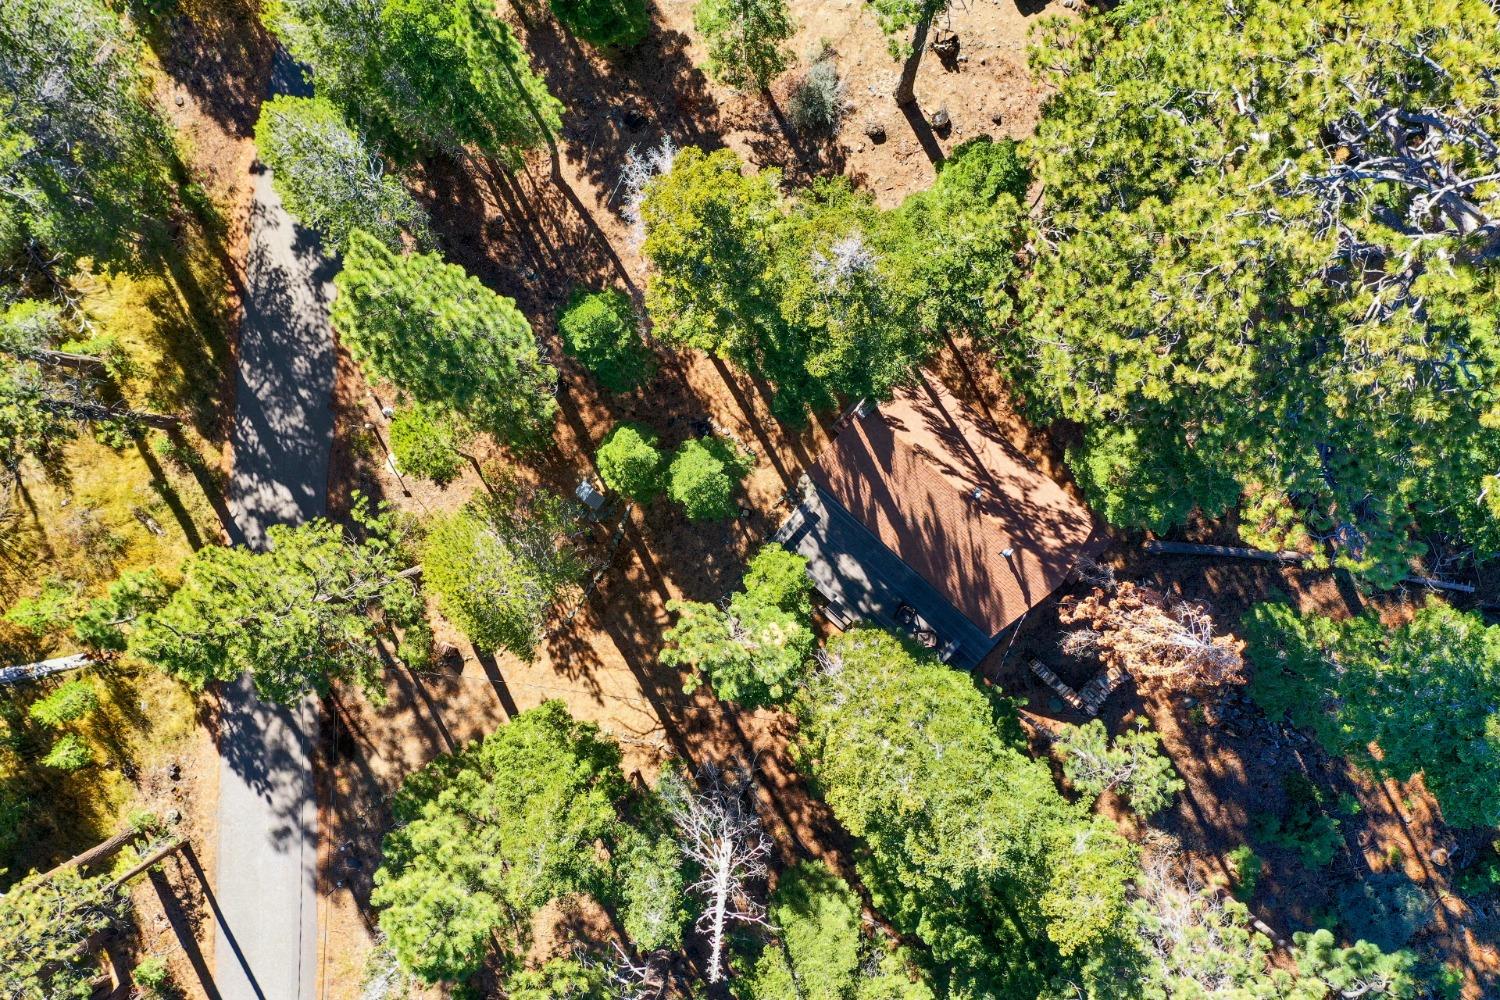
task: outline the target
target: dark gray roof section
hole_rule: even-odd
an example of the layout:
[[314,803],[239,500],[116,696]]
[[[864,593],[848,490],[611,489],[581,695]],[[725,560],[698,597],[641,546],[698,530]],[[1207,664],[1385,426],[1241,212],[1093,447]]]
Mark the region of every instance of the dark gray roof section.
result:
[[808,559],[808,573],[829,604],[829,617],[843,627],[858,619],[868,619],[898,634],[911,634],[911,623],[900,621],[903,604],[915,611],[937,637],[935,652],[949,650],[948,663],[972,670],[996,644],[998,636],[989,636],[954,607],[836,501],[818,487],[804,480],[804,501],[775,535],[776,541]]

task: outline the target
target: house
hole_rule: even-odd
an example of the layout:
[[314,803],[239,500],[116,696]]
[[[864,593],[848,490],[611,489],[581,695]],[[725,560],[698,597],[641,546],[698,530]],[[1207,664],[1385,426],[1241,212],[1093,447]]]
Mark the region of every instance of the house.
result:
[[1099,540],[1090,513],[1013,446],[989,422],[972,413],[935,379],[923,376],[886,403],[861,405],[850,416],[801,481],[802,501],[774,539],[808,559],[808,572],[827,603],[828,618],[842,628],[861,618],[911,636],[957,666],[973,668],[995,647],[1004,631],[1061,584],[1079,556],[1097,548]]

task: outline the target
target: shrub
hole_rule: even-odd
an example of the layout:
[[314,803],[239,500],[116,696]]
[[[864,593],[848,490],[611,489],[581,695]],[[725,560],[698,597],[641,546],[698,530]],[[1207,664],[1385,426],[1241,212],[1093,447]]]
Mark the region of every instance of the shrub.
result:
[[551,0],[550,6],[553,13],[568,30],[590,44],[599,47],[623,47],[633,45],[645,36],[649,22],[644,0]]
[[1002,194],[1010,194],[1020,202],[1024,199],[1031,181],[1030,170],[1019,153],[1017,143],[1009,139],[993,140],[987,136],[980,136],[960,144],[940,167],[935,187],[946,192],[961,191],[986,204],[994,201]]
[[171,982],[171,974],[165,959],[153,955],[143,960],[131,973],[132,980],[143,989],[148,997],[164,997]]
[[565,350],[591,372],[606,390],[617,393],[629,392],[649,379],[653,369],[650,353],[640,338],[636,316],[628,297],[617,289],[611,289],[600,292],[575,291],[559,320],[559,327]]
[[65,771],[76,771],[93,764],[93,756],[91,751],[78,735],[70,733],[64,735],[56,741],[50,751],[42,760],[43,765]]
[[1235,898],[1246,903],[1253,897],[1263,870],[1263,862],[1248,845],[1240,845],[1228,853],[1227,861],[1236,883],[1233,890]]
[[472,436],[462,420],[440,406],[418,404],[400,408],[392,419],[389,430],[391,448],[399,470],[445,487],[459,474],[464,457],[461,452]]
[[638,425],[623,422],[612,429],[602,442],[596,456],[601,478],[608,487],[632,499],[644,502],[650,500],[660,489],[663,457],[657,446],[657,438],[652,432]]
[[1307,868],[1318,869],[1325,867],[1344,844],[1339,822],[1323,810],[1323,792],[1302,773],[1293,771],[1283,777],[1283,789],[1288,802],[1286,814],[1280,818],[1264,819],[1260,822],[1262,836],[1269,842],[1282,848],[1297,851]]
[[33,720],[52,728],[83,718],[97,709],[99,702],[98,696],[91,684],[84,680],[73,680],[63,684],[50,694],[31,705],[28,714]]
[[833,134],[837,132],[846,108],[844,86],[830,53],[826,51],[812,61],[810,67],[792,86],[788,99],[787,116],[792,125],[800,132],[810,134]]
[[733,496],[736,484],[736,472],[743,474],[738,458],[727,444],[716,439],[693,439],[683,444],[673,457],[668,472],[668,493],[673,500],[681,505],[691,520],[720,520],[734,516],[737,512]]

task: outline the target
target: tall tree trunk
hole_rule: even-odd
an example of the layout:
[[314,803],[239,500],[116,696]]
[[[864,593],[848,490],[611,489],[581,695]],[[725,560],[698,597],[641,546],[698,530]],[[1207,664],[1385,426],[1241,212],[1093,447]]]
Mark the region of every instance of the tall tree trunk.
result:
[[897,105],[908,105],[915,102],[914,85],[923,52],[926,46],[926,40],[935,11],[929,9],[914,27],[910,52],[903,65],[901,75],[893,95]]

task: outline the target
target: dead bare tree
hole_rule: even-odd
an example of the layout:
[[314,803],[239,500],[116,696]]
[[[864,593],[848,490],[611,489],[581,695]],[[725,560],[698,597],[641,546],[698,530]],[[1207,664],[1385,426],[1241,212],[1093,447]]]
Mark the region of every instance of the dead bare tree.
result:
[[704,875],[688,888],[703,898],[706,907],[694,926],[709,939],[708,982],[715,983],[725,979],[724,932],[732,922],[770,928],[765,905],[752,892],[768,874],[767,859],[773,847],[749,798],[752,785],[747,769],[722,770],[709,764],[699,770],[697,791],[686,787],[668,799],[670,813],[677,828],[680,851],[700,867]]
[[1067,651],[1075,655],[1092,651],[1106,666],[1126,670],[1141,684],[1171,690],[1195,690],[1243,680],[1243,644],[1231,636],[1215,636],[1212,618],[1203,606],[1187,601],[1170,603],[1156,591],[1122,581],[1111,594],[1099,588],[1081,599],[1063,601],[1059,617],[1064,624],[1084,626],[1063,641]]

